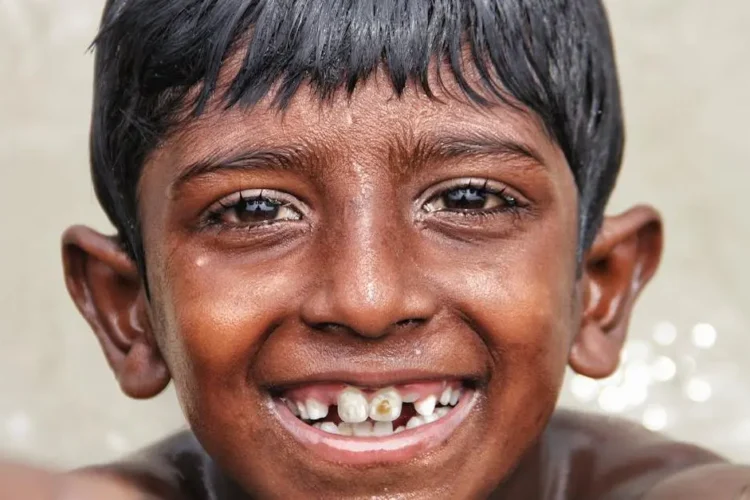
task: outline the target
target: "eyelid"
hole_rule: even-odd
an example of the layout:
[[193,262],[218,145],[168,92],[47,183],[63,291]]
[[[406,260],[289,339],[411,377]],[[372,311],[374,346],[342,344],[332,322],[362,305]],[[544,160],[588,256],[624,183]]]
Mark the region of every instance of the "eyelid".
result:
[[463,178],[453,179],[433,185],[422,194],[417,201],[417,206],[420,208],[432,199],[441,194],[454,189],[469,187],[483,189],[491,193],[496,194],[503,193],[516,199],[519,205],[528,205],[530,201],[515,189],[504,183],[484,178],[469,177]]
[[272,189],[261,188],[259,189],[248,189],[237,191],[220,199],[209,206],[206,212],[210,214],[220,212],[244,200],[260,198],[266,198],[282,202],[284,204],[292,205],[297,210],[304,216],[307,216],[309,212],[306,205],[298,198],[288,193]]

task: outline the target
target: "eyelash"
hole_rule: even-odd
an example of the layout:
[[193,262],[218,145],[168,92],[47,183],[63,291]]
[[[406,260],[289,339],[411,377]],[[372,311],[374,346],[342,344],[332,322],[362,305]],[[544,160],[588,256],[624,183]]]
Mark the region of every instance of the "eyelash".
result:
[[[203,222],[203,226],[218,228],[222,230],[228,229],[251,230],[269,226],[282,221],[297,221],[305,216],[303,211],[296,207],[299,203],[295,198],[282,192],[266,189],[247,190],[234,193],[220,200],[207,209]],[[226,215],[243,203],[261,200],[272,204],[279,209],[293,210],[299,215],[299,219],[286,219],[244,223],[240,222],[234,223],[229,223],[223,220]]]
[[425,206],[434,200],[444,196],[453,191],[464,189],[472,189],[485,192],[502,200],[501,204],[494,208],[470,210],[445,208],[433,211],[433,213],[442,213],[446,215],[473,218],[485,218],[505,214],[519,216],[521,212],[529,207],[529,203],[525,201],[523,197],[514,193],[508,186],[485,179],[476,178],[455,180],[437,186],[431,191],[433,192],[421,206]]
[[[443,214],[439,217],[486,218],[507,214],[517,216],[529,206],[522,198],[511,191],[509,187],[484,179],[460,179],[438,185],[431,189],[432,194],[422,198],[420,209],[425,213]],[[217,228],[224,230],[253,230],[274,225],[281,222],[295,222],[305,217],[304,211],[299,208],[300,202],[294,197],[283,192],[267,189],[239,191],[223,198],[207,209],[202,226]],[[279,209],[292,210],[298,214],[300,218],[287,218],[276,220],[269,220],[245,223],[241,222],[228,222],[223,219],[230,211],[234,210],[242,203],[261,200],[268,202]],[[463,189],[478,191],[497,197],[502,201],[498,206],[486,209],[467,209],[445,208],[429,210],[425,208],[435,200],[440,200],[452,192],[458,191]]]

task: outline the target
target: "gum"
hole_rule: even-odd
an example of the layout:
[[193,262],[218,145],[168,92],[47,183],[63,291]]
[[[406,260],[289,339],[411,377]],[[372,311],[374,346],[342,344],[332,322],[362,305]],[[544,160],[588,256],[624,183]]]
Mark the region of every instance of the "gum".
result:
[[[304,402],[312,397],[322,403],[331,406],[337,404],[338,396],[345,388],[350,387],[345,384],[330,383],[328,384],[313,384],[292,389],[286,391],[281,395],[284,399],[295,402]],[[459,389],[463,385],[458,381],[442,381],[434,382],[418,382],[389,386],[395,388],[403,399],[418,400],[433,395],[439,398],[445,388],[449,386],[453,389]],[[387,387],[381,388],[360,388],[369,402],[378,391]]]

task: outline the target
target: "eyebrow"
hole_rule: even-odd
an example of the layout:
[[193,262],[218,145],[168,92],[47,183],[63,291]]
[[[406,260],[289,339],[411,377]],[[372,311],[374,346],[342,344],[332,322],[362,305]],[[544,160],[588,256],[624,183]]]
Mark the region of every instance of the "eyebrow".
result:
[[[409,144],[400,138],[390,142],[388,148],[389,163],[401,165],[403,173],[418,171],[435,162],[460,159],[495,157],[509,161],[513,160],[522,161],[528,164],[544,167],[545,163],[540,155],[534,148],[510,138],[482,132],[474,132],[466,134],[449,134],[424,136]],[[318,163],[319,156],[311,146],[306,144],[273,146],[244,150],[234,154],[216,151],[188,165],[170,185],[169,193],[178,192],[185,184],[194,179],[225,171],[245,171],[256,168],[270,170],[307,172],[313,174],[312,164]]]
[[310,164],[317,156],[312,149],[305,145],[286,145],[244,150],[230,155],[225,152],[214,152],[186,166],[175,180],[170,185],[169,192],[174,193],[178,191],[187,183],[196,178],[207,176],[222,171],[244,171],[255,168],[284,171],[309,169]]
[[470,133],[440,135],[421,138],[411,147],[397,142],[391,146],[392,160],[399,160],[411,169],[420,169],[431,163],[448,160],[493,157],[508,161],[515,160],[529,165],[546,166],[541,154],[532,147],[511,138],[483,132],[472,132]]

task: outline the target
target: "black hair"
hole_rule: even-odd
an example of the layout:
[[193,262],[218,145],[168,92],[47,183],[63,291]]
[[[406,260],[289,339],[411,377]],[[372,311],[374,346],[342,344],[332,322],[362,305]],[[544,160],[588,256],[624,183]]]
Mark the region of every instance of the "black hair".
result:
[[[216,92],[218,76],[228,56],[244,53],[244,63],[222,97],[228,106],[252,106],[276,88],[275,101],[282,109],[302,84],[308,84],[324,99],[343,89],[350,93],[379,67],[385,67],[397,96],[413,83],[431,96],[427,68],[434,59],[446,65],[465,96],[479,105],[486,105],[488,92],[501,99],[511,98],[537,114],[566,156],[579,190],[579,261],[596,234],[620,167],[624,142],[624,130],[615,60],[606,12],[600,0],[107,0],[96,48],[95,90],[91,136],[92,173],[97,197],[143,274],[145,267],[137,204],[138,182],[144,161],[189,107],[198,115]],[[479,78],[480,88],[468,81],[464,62],[467,52]]]

